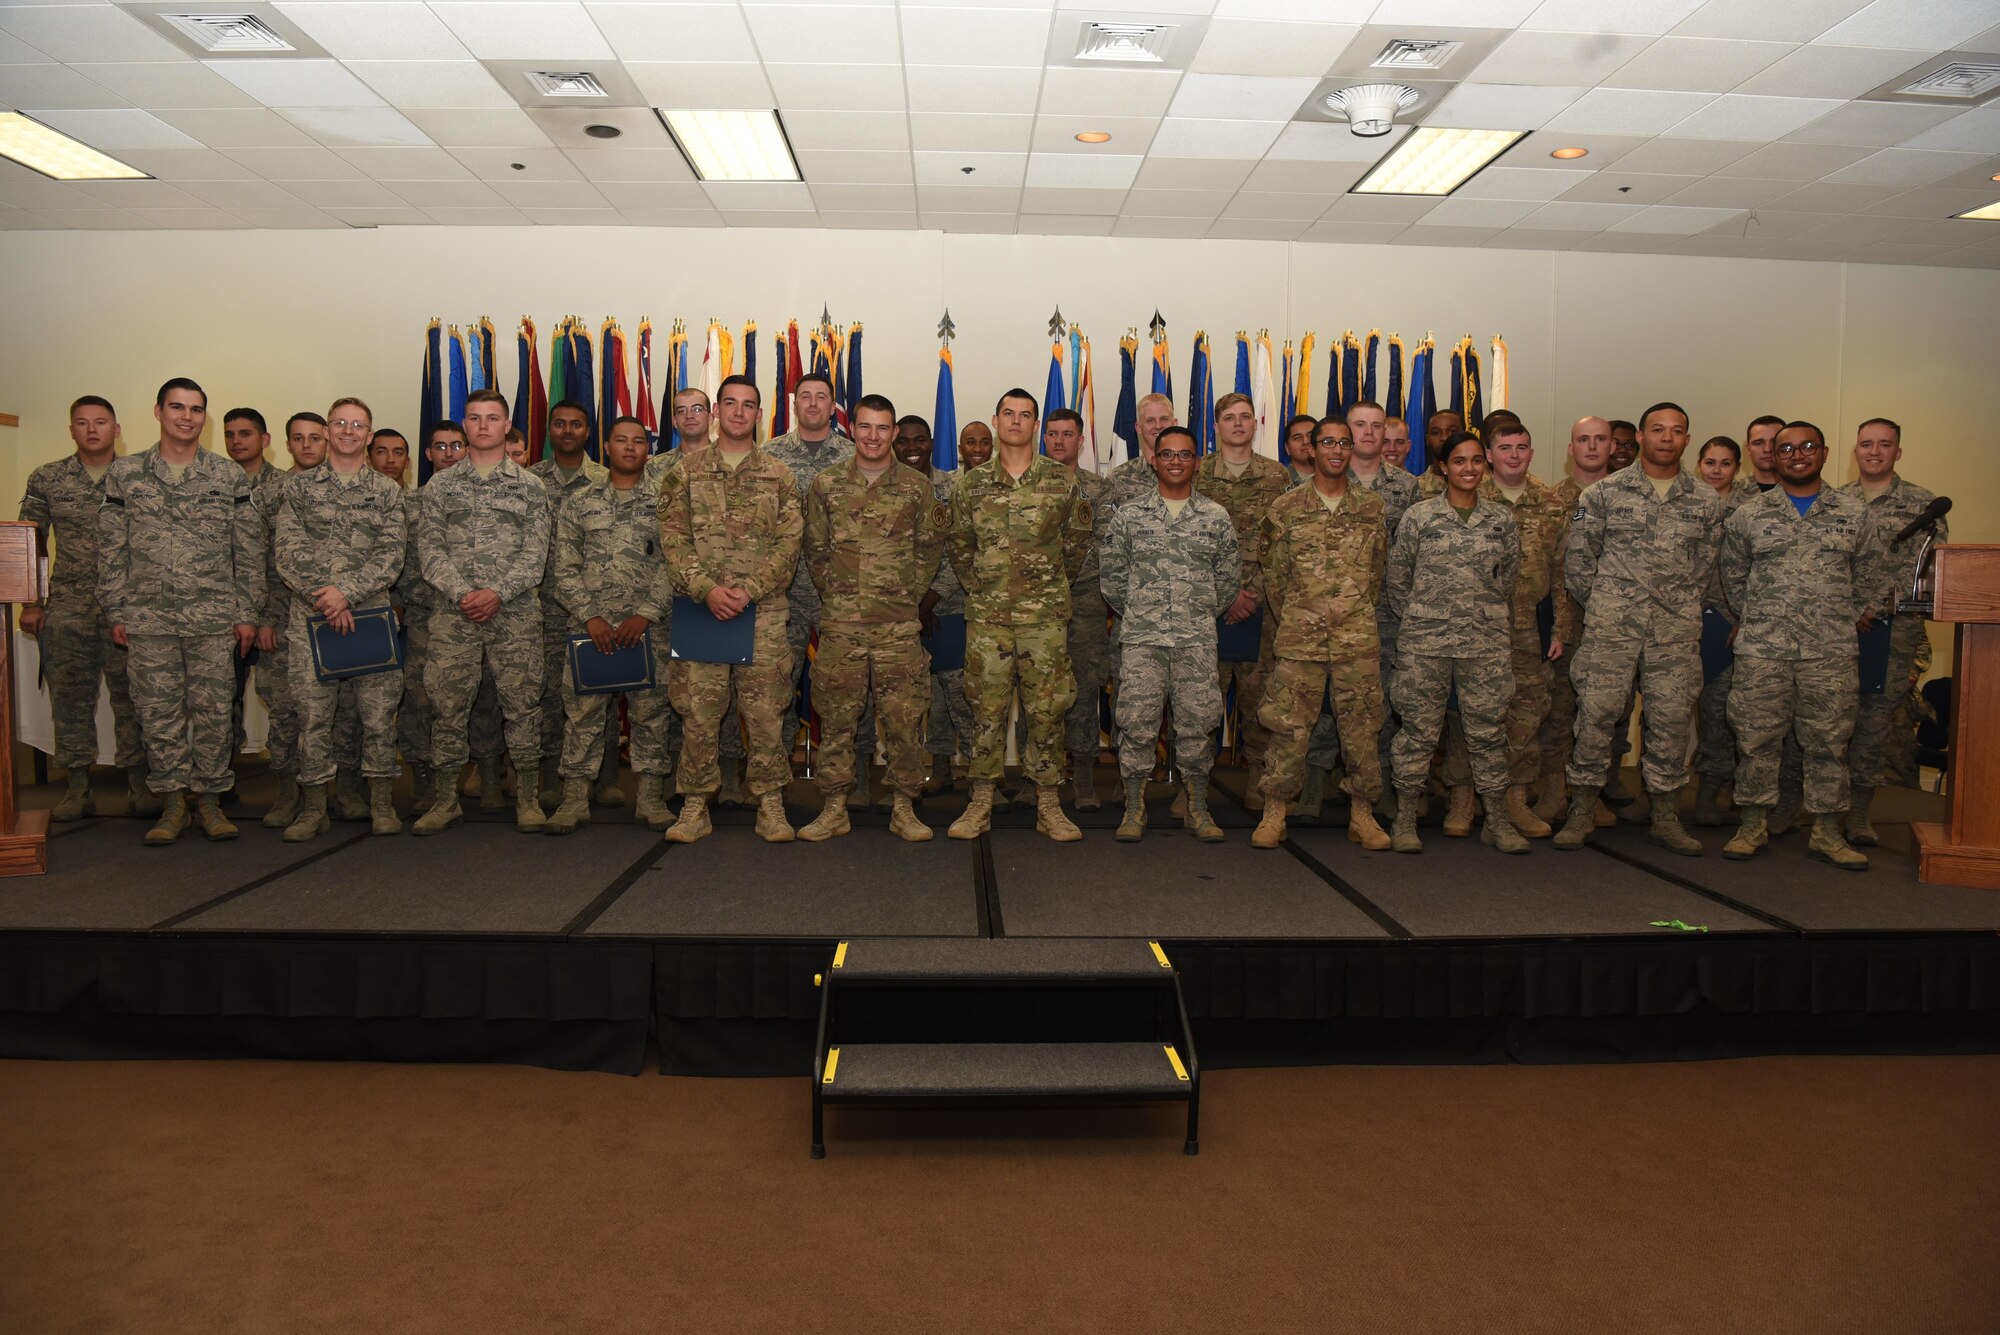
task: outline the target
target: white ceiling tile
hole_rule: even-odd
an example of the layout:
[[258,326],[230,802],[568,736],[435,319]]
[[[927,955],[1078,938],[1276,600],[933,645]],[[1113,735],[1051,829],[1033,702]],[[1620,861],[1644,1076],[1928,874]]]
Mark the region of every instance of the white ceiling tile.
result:
[[1397,126],[1386,135],[1374,137],[1357,136],[1345,125],[1326,123],[1294,122],[1284,126],[1268,153],[1268,158],[1280,160],[1375,163],[1385,157],[1410,130],[1409,126]]
[[1359,180],[1368,168],[1368,163],[1337,163],[1266,160],[1256,166],[1244,183],[1245,189],[1297,193],[1337,193],[1346,191]]
[[108,152],[126,148],[199,148],[203,145],[159,118],[140,110],[50,110],[38,113],[38,118],[47,124],[92,146]]
[[1200,46],[1188,67],[1191,72],[1238,75],[1322,77],[1335,64],[1360,31],[1357,25],[1333,23],[1288,22],[1220,17],[1211,20]]
[[102,201],[82,192],[78,188],[37,177],[31,180],[16,180],[0,185],[0,198],[11,206],[35,210],[82,209],[107,206]]
[[0,211],[0,230],[54,230],[68,228],[87,230],[157,230],[156,224],[119,209],[92,209],[88,210],[48,210],[32,212],[14,210]]
[[548,147],[550,141],[534,121],[518,108],[491,109],[409,110],[407,116],[431,141],[442,146],[527,147]]
[[580,171],[561,151],[553,148],[453,147],[447,150],[477,178],[489,181],[509,180],[578,181],[583,179]]
[[1649,45],[1647,36],[1523,30],[1510,34],[1470,74],[1482,83],[1581,86],[1594,86]]
[[434,221],[421,211],[407,207],[382,207],[378,208],[336,208],[325,210],[329,215],[351,227],[406,226],[423,226],[434,225]]
[[687,228],[692,227],[720,227],[724,225],[721,215],[713,209],[649,209],[626,208],[619,210],[629,224],[639,226]]
[[913,210],[879,211],[822,210],[818,214],[823,226],[833,229],[892,230],[900,231],[917,230],[920,216]]
[[800,183],[756,182],[706,182],[701,187],[715,207],[721,211],[742,210],[809,211],[815,208],[810,188]]
[[85,77],[66,66],[54,64],[0,65],[0,106],[27,110],[108,108],[125,106],[127,102],[100,83]]
[[472,174],[445,150],[434,146],[376,146],[337,148],[336,154],[360,169],[368,176],[378,180],[393,181],[469,179]]
[[1401,246],[1479,247],[1500,234],[1501,229],[1478,227],[1471,228],[1451,227],[1424,227],[1414,226],[1397,235],[1389,244]]
[[1671,134],[1678,138],[1704,138],[1734,140],[1769,140],[1779,138],[1835,109],[1840,103],[1834,100],[1725,94],[1672,127]]
[[1519,26],[1535,11],[1540,0],[1382,0],[1371,16],[1375,24],[1425,25],[1491,28],[1510,28]]
[[331,56],[344,60],[467,60],[471,55],[430,8],[422,3],[347,3],[279,3],[278,10]]
[[1787,141],[1882,147],[1900,144],[1952,118],[1956,113],[1951,108],[1895,105],[1859,101],[1842,104],[1827,114],[1784,136]]
[[1237,193],[1220,215],[1225,218],[1293,221],[1303,223],[1317,220],[1340,196],[1336,194],[1250,191],[1246,190]]
[[1545,204],[1535,212],[1514,223],[1515,227],[1532,230],[1543,229],[1596,232],[1633,217],[1643,210],[1639,206],[1558,201]]
[[1460,198],[1449,198],[1441,201],[1417,222],[1418,226],[1502,227],[1510,227],[1537,210],[1541,206],[1533,202]]
[[1214,217],[1227,207],[1236,194],[1234,189],[1134,189],[1129,192],[1125,211],[1134,214],[1152,216],[1195,217]]
[[1557,251],[1570,249],[1582,242],[1593,239],[1598,233],[1574,232],[1554,229],[1538,230],[1526,230],[1510,228],[1501,230],[1483,244],[1481,248],[1500,249]]
[[1580,33],[1659,34],[1669,31],[1696,10],[1703,0],[1546,0],[1519,26],[1526,29],[1563,31]]
[[280,107],[278,113],[327,146],[415,146],[430,144],[429,138],[400,112],[391,107]]
[[151,207],[160,208],[197,207],[206,202],[190,192],[189,187],[158,181],[136,181],[77,182],[71,187],[100,206],[127,208]]
[[611,49],[581,3],[430,3],[431,9],[475,57],[484,60],[540,60],[559,61],[611,59]]
[[1107,215],[1094,216],[1025,214],[1021,216],[1018,230],[1021,235],[1086,235],[1109,236],[1117,220],[1115,216]]
[[1495,166],[1478,173],[1459,188],[1455,195],[1470,198],[1533,201],[1553,200],[1578,185],[1578,173],[1553,168]]
[[1116,215],[1123,209],[1128,192],[1124,189],[1040,187],[1030,186],[1023,189],[1019,208],[1025,214]]
[[211,181],[252,179],[256,174],[211,149],[154,149],[127,151],[120,156],[122,160],[156,178],[177,181]]
[[1834,218],[1804,234],[1816,241],[1842,241],[1854,245],[1901,237],[1920,224],[1905,218],[1853,215]]
[[1894,47],[1934,52],[1953,49],[1964,40],[1992,26],[1995,14],[1991,0],[1877,0],[1820,35],[1820,41],[1838,45]]
[[1388,244],[1406,228],[1404,223],[1372,223],[1323,220],[1309,228],[1298,239],[1311,242],[1346,244]]
[[794,149],[865,150],[901,150],[910,148],[910,118],[899,112],[828,111],[794,111],[783,117],[786,134]]
[[[911,112],[926,114],[1033,114],[1036,109],[1043,71],[1038,67],[987,68],[910,65],[903,69]],[[1065,110],[1055,106],[1043,106],[1044,112]],[[1171,96],[1171,81],[1166,96]]]
[[920,208],[925,212],[980,213],[984,214],[1016,211],[1021,191],[1016,187],[994,187],[943,185],[918,185],[917,191]]
[[274,112],[260,109],[235,110],[192,110],[159,112],[160,119],[200,142],[219,149],[313,146],[315,142],[303,131]]
[[564,150],[586,178],[594,182],[676,182],[692,184],[697,178],[678,148],[633,146],[611,148],[571,147]]
[[1415,198],[1350,194],[1341,198],[1328,209],[1325,218],[1339,221],[1411,224],[1426,214],[1438,201],[1430,198]]
[[233,210],[250,208],[263,209],[299,209],[303,205],[297,196],[270,182],[259,180],[227,180],[223,181],[183,182],[180,187],[185,193],[202,203]]
[[699,185],[693,181],[679,182],[623,182],[601,181],[596,183],[599,194],[612,206],[627,211],[636,209],[657,210],[711,210],[708,198]]
[[383,99],[335,60],[244,59],[213,63],[216,72],[267,106],[381,106]]
[[1894,242],[1878,242],[1860,246],[1842,258],[1849,263],[1909,264],[1936,257],[1957,248],[1945,245],[1930,245]]
[[1148,157],[1134,183],[1138,187],[1156,189],[1233,191],[1243,184],[1254,166],[1250,161],[1229,159],[1172,159]]
[[388,188],[406,203],[428,210],[440,207],[475,207],[498,208],[505,207],[505,201],[486,183],[474,180],[444,180],[440,181],[407,181],[390,183]]
[[1989,107],[1965,112],[1900,142],[1901,148],[1992,153],[2000,148],[2000,108]]
[[285,180],[282,186],[300,201],[316,207],[394,207],[404,202],[386,186],[374,181],[358,180],[337,181],[329,180]]
[[1144,159],[1142,155],[1062,153],[1036,153],[1030,154],[1024,183],[1028,186],[1126,189],[1131,185]]
[[1750,241],[1768,242],[1801,234],[1832,220],[1835,215],[1820,213],[1799,213],[1760,209],[1753,213],[1711,229],[1710,234],[1728,235]]
[[973,112],[956,113],[913,113],[908,117],[912,147],[925,150],[1021,152],[1028,151],[1037,118],[1031,115],[1002,115]]
[[1175,89],[1183,76],[1172,71],[1123,70],[1050,67],[1044,73],[1039,111],[1045,114],[1153,116],[1165,114],[1175,95]]
[[[1143,117],[1109,117],[1040,116],[1035,119],[1032,148],[1037,152],[1095,155],[1128,154],[1143,156],[1157,132],[1159,119]],[[1089,131],[1109,133],[1112,137],[1107,143],[1085,143],[1077,141],[1076,134]]]
[[0,30],[0,65],[28,64],[49,62],[53,59],[45,53],[37,50],[26,43],[6,32]]
[[728,63],[630,62],[624,66],[650,104],[662,108],[769,109],[778,104],[760,63]]
[[1170,117],[1162,121],[1149,151],[1151,157],[1232,157],[1254,159],[1262,158],[1286,127],[1286,122],[1207,119],[1181,119]]
[[1540,128],[1590,90],[1579,86],[1549,86],[1466,83],[1455,88],[1432,110],[1423,116],[1425,123],[1466,129],[1533,130]]
[[913,213],[917,207],[917,192],[913,185],[898,183],[875,184],[822,184],[811,187],[811,201],[819,212],[876,212],[905,211]]
[[[1660,38],[1604,81],[1615,87],[1725,93],[1773,64],[1794,48],[1790,44],[1672,36]],[[1804,95],[1804,89],[1787,89],[1792,96]]]
[[587,4],[588,13],[621,61],[719,62],[755,62],[760,56],[739,8],[734,4]]
[[0,28],[50,58],[63,62],[179,61],[190,57],[134,16],[110,4],[82,4],[0,8]]
[[[822,225],[816,211],[806,210],[784,211],[780,210],[732,210],[719,213],[725,225],[740,228],[817,228]],[[534,213],[530,210],[530,217],[534,219]]]
[[75,65],[75,70],[135,105],[149,110],[168,109],[256,107],[257,101],[200,63],[192,61],[90,64]]
[[1297,238],[1311,223],[1302,220],[1280,221],[1223,218],[1212,224],[1206,236],[1213,239],[1289,241]]
[[502,109],[518,107],[515,99],[479,62],[467,60],[447,61],[349,61],[347,67],[390,103],[403,108],[434,109]]
[[1740,141],[1681,139],[1662,137],[1644,142],[1619,156],[1615,164],[1619,171],[1658,174],[1703,175],[1719,171],[1763,145],[1757,143]]
[[1716,170],[1719,175],[1771,179],[1816,180],[1851,164],[1868,155],[1867,148],[1816,144],[1774,143],[1757,149],[1725,167]]
[[[912,154],[916,182],[920,185],[938,184],[1018,187],[1024,183],[1028,154],[940,152],[918,151]],[[964,171],[968,166],[974,169],[970,174]]]
[[1753,4],[1738,0],[1709,0],[1673,30],[1676,35],[1803,42],[1810,41],[1867,4],[1869,0],[1787,0],[1781,4]]
[[1657,205],[1646,208],[1635,216],[1611,225],[1610,231],[1660,234],[1691,235],[1725,224],[1743,213],[1741,209],[1689,207]]
[[1574,251],[1605,253],[1648,254],[1663,253],[1675,242],[1671,234],[1639,233],[1623,233],[1606,231],[1570,247]]
[[1799,47],[1742,84],[1736,92],[1799,97],[1852,98],[1860,96],[1910,68],[1917,60],[1906,50],[1835,46],[1815,44]]
[[1618,204],[1643,205],[1655,204],[1701,179],[1697,176],[1676,174],[1666,175],[1628,173],[1621,171],[1604,171],[1586,177],[1560,197],[1566,200]]
[[1758,252],[1758,258],[1806,261],[1831,261],[1841,258],[1853,244],[1845,241],[1821,241],[1806,237],[1776,241]]
[[1996,191],[1990,184],[1982,188],[1917,187],[1882,201],[1864,206],[1860,212],[1887,216],[1910,217],[1942,220],[1994,202]]
[[[799,150],[795,155],[805,180],[812,183],[864,184],[885,183],[906,183],[913,180],[912,153],[885,150],[810,151]],[[973,154],[952,154],[953,159],[964,159],[966,165],[977,165],[997,157],[1008,156],[1024,159],[1026,155]]]
[[244,224],[252,228],[263,230],[326,229],[345,226],[340,221],[319,210],[305,207],[242,207],[229,211]]
[[1014,234],[1018,229],[1017,215],[1011,213],[999,214],[936,212],[925,210],[921,215],[923,227],[951,233],[996,234]]
[[1931,244],[1949,244],[1955,246],[1990,243],[2000,241],[2000,231],[1989,221],[1952,218],[1938,221],[1917,224],[1904,235],[1906,240]]
[[1659,135],[1714,100],[1712,94],[1647,90],[1631,90],[1600,87],[1592,90],[1548,122],[1548,128],[1593,133],[1636,135]]
[[1749,258],[1758,254],[1766,244],[1760,241],[1746,241],[1719,234],[1703,234],[1685,238],[1674,243],[1665,253],[1716,257]]
[[1319,85],[1318,77],[1276,78],[1190,73],[1183,76],[1167,112],[1172,117],[1250,120],[1290,120]]
[[890,65],[766,64],[765,70],[780,107],[786,110],[805,109],[900,111],[906,109],[901,66]]
[[1204,237],[1211,223],[1210,217],[1189,217],[1126,215],[1116,220],[1112,235],[1122,237],[1180,239],[1196,239]]
[[191,208],[142,208],[130,210],[135,216],[153,223],[164,230],[233,230],[242,227],[241,220],[227,211],[206,207]]
[[496,193],[516,207],[524,209],[600,209],[610,207],[592,185],[582,181],[517,180],[513,181],[488,181]]
[[758,4],[745,10],[758,49],[766,63],[846,63],[859,65],[900,60],[901,54],[895,8],[833,4]]
[[1022,66],[1040,63],[1048,44],[1051,18],[1048,11],[1018,8],[947,8],[905,5],[900,11],[903,58],[913,64],[936,65]]
[[1891,185],[1906,187],[1930,184],[1958,172],[1981,167],[1986,160],[1982,155],[1974,153],[1955,153],[1892,148],[1882,150],[1824,177],[1828,183],[1841,184]]
[[1669,196],[1665,202],[1680,206],[1750,209],[1758,208],[1797,188],[1796,182],[1714,176],[1698,180]]
[[1817,211],[1833,213],[1847,213],[1888,200],[1899,193],[1895,187],[1851,184],[1828,184],[1821,182],[1804,185],[1787,194],[1771,201],[1771,207],[1783,211]]

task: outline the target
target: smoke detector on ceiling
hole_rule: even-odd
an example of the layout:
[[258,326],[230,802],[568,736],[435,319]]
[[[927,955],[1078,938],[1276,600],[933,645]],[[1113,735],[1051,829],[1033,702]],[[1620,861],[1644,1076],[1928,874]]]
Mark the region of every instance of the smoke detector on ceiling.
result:
[[1422,98],[1418,90],[1401,84],[1366,84],[1337,90],[1326,97],[1325,102],[1330,109],[1346,118],[1354,135],[1362,137],[1378,137],[1387,133],[1393,126],[1397,113],[1415,106]]

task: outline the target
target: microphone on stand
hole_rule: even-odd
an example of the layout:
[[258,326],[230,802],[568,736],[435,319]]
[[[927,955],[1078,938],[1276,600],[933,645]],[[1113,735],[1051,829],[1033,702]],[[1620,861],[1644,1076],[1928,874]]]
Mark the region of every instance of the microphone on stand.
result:
[[1905,526],[1892,541],[1892,547],[1900,546],[1908,539],[1932,527],[1953,508],[1952,498],[1940,496],[1936,498]]

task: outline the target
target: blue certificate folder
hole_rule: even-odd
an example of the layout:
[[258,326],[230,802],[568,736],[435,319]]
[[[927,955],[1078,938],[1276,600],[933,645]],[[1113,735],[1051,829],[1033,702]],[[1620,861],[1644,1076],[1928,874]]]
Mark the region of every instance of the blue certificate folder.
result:
[[1704,607],[1701,639],[1699,648],[1704,684],[1712,681],[1733,664],[1734,653],[1730,638],[1735,625],[1724,612],[1714,607]]
[[1257,662],[1260,656],[1261,629],[1265,610],[1261,608],[1235,625],[1228,624],[1222,617],[1217,617],[1217,656],[1219,662]]
[[577,695],[616,694],[649,690],[656,686],[656,661],[649,628],[634,645],[617,649],[608,654],[599,651],[589,635],[570,635],[568,642],[568,656],[573,689]]
[[401,669],[403,662],[403,646],[392,608],[384,606],[351,609],[355,628],[345,636],[335,631],[324,616],[312,615],[306,620],[315,676],[321,681],[341,680]]
[[1876,617],[1867,630],[1858,631],[1858,661],[1860,694],[1886,694],[1893,617]]
[[670,656],[674,660],[747,666],[752,661],[757,609],[754,602],[734,618],[719,621],[704,603],[677,594],[673,602]]
[[938,628],[935,635],[926,634],[919,637],[930,658],[930,670],[932,674],[964,670],[967,650],[967,621],[963,614],[951,614],[937,617]]

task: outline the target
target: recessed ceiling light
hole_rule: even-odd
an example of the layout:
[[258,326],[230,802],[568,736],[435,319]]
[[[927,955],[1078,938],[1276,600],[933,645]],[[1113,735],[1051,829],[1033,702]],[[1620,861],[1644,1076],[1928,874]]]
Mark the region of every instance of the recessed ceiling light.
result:
[[1996,174],[1989,178],[1990,179],[1996,182],[2000,182],[2000,174]]
[[52,179],[65,181],[151,179],[147,174],[17,112],[0,112],[0,155]]
[[1955,216],[1965,219],[2000,221],[2000,200],[1992,204],[1960,214]]
[[1573,146],[1560,148],[1551,152],[1550,156],[1555,159],[1566,160],[1579,159],[1588,155],[1588,149]]
[[1112,137],[1108,132],[1096,131],[1079,132],[1073,137],[1079,142],[1093,144],[1104,143],[1110,141]]
[[764,110],[655,109],[702,181],[798,181],[802,179],[777,112]]
[[1424,126],[1414,130],[1352,190],[1357,193],[1441,196],[1450,194],[1524,136],[1526,131],[1454,129]]
[[617,126],[605,124],[592,124],[584,127],[584,132],[588,137],[607,140],[618,138],[622,135],[622,130]]

